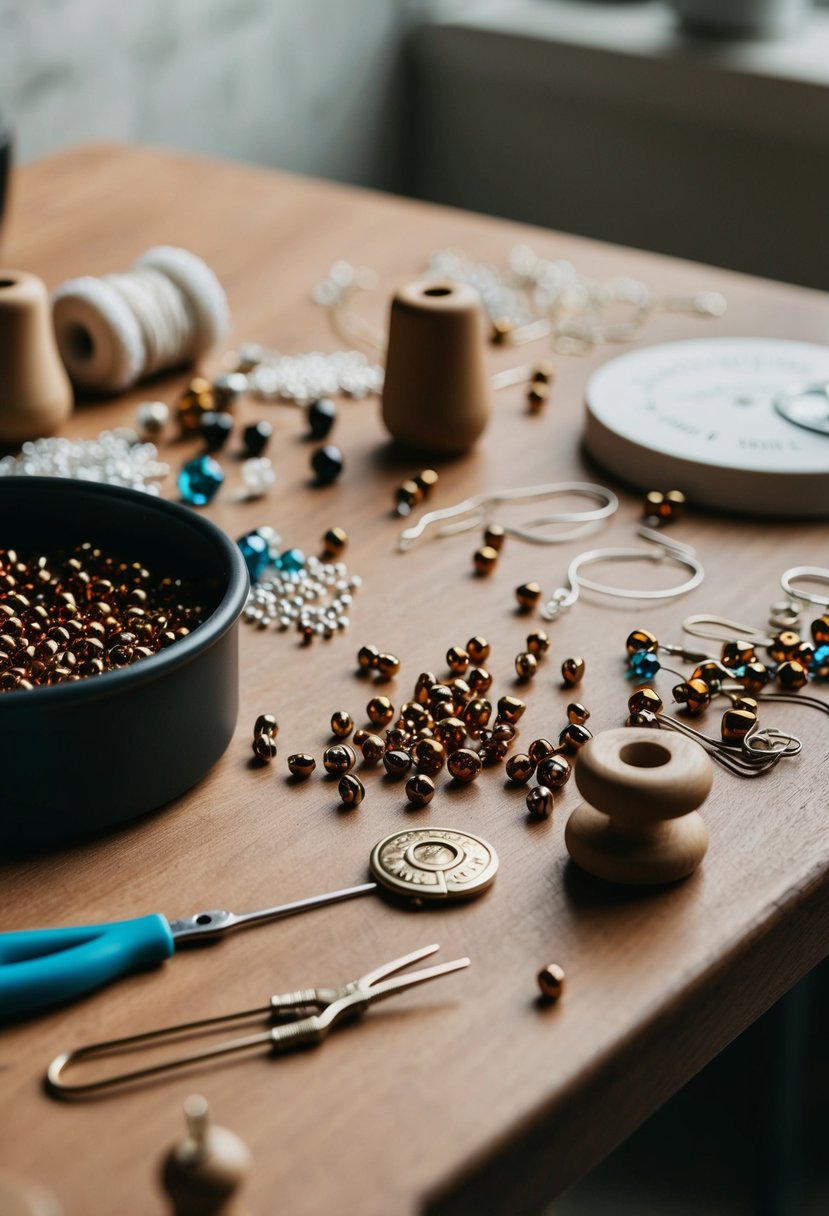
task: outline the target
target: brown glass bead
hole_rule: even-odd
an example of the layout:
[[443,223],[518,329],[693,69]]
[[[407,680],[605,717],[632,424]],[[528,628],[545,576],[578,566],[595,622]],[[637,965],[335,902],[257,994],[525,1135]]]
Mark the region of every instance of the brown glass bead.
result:
[[439,475],[434,469],[428,468],[418,473],[413,479],[424,494],[427,498],[439,481]]
[[466,671],[469,666],[470,660],[468,652],[462,648],[458,647],[450,647],[446,654],[446,662],[451,672],[461,676]]
[[529,790],[526,797],[526,803],[529,814],[534,818],[544,819],[549,818],[553,811],[554,803],[554,798],[551,790],[537,786]]
[[564,659],[561,666],[562,679],[566,686],[574,686],[580,683],[585,673],[585,662],[583,658],[579,657],[570,657]]
[[303,753],[296,753],[289,756],[287,761],[288,767],[292,775],[298,779],[303,780],[307,779],[312,774],[316,767],[316,762],[313,756]]
[[435,784],[429,776],[421,773],[411,777],[406,784],[406,794],[410,803],[417,807],[423,807],[431,801],[435,792]]
[[187,390],[181,395],[176,404],[176,416],[182,436],[195,435],[199,431],[204,414],[214,409],[215,402],[211,385],[207,380],[201,377],[196,377],[191,380]]
[[721,689],[723,680],[726,675],[721,666],[715,661],[711,660],[699,664],[692,673],[691,680],[703,680],[708,687],[712,695],[718,694]]
[[536,766],[532,759],[524,753],[516,753],[507,759],[506,770],[508,778],[516,784],[525,784],[534,774]]
[[656,637],[647,630],[637,629],[628,635],[626,642],[626,649],[628,656],[641,652],[655,653],[658,648],[658,643]]
[[541,598],[542,592],[540,586],[534,582],[528,582],[516,587],[515,596],[520,611],[524,612],[528,612],[537,606]]
[[260,714],[257,718],[254,725],[253,732],[254,737],[265,734],[275,738],[278,733],[278,725],[275,716],[271,714]]
[[404,703],[400,712],[400,718],[405,723],[407,728],[417,733],[431,729],[434,724],[434,720],[428,708],[414,701]]
[[433,711],[441,704],[448,704],[454,706],[455,699],[453,690],[446,684],[442,683],[436,683],[430,690],[429,704]]
[[480,750],[485,763],[494,764],[503,762],[508,753],[510,745],[509,741],[495,735],[493,731],[483,730],[480,736]]
[[338,783],[338,793],[342,804],[347,807],[355,807],[361,804],[365,796],[365,788],[361,780],[354,773],[348,773],[341,777]]
[[555,1003],[563,993],[565,985],[565,972],[558,964],[552,963],[541,969],[537,975],[537,983],[542,996],[548,1003]]
[[376,766],[382,759],[386,750],[384,742],[380,736],[369,733],[362,743],[361,747],[364,763],[369,766]]
[[433,775],[440,771],[446,762],[446,750],[441,742],[434,738],[425,738],[417,741],[412,748],[412,760],[415,766],[419,771],[428,775]]
[[432,716],[436,724],[448,718],[457,716],[458,712],[453,701],[449,701],[438,704],[432,709]]
[[829,615],[822,615],[811,622],[810,629],[811,635],[815,646],[818,647],[829,645]]
[[550,647],[550,639],[544,630],[536,630],[527,635],[526,644],[527,651],[533,654],[539,659],[547,653]]
[[490,546],[485,545],[475,551],[473,555],[473,565],[476,573],[480,576],[487,576],[492,572],[497,564],[498,558],[498,551]]
[[635,689],[628,699],[628,709],[631,714],[647,710],[654,713],[660,713],[663,708],[663,702],[656,690],[648,686],[642,686]]
[[809,673],[814,665],[815,650],[811,643],[807,642],[801,642],[796,649],[792,657],[793,660],[801,663]]
[[467,674],[467,682],[471,693],[477,697],[489,691],[493,682],[492,677],[488,670],[482,667],[474,667]]
[[394,727],[389,729],[385,733],[385,750],[405,750],[410,747],[413,740],[413,736],[411,731],[404,727]]
[[727,641],[722,644],[720,660],[723,666],[730,668],[743,667],[747,664],[756,661],[756,657],[753,646],[747,643],[739,641]]
[[784,630],[777,633],[768,647],[768,652],[771,658],[778,662],[782,662],[792,657],[801,641],[799,634],[791,630]]
[[444,746],[448,753],[452,753],[462,747],[466,737],[466,729],[463,722],[459,718],[452,716],[437,723],[434,728],[434,737]]
[[572,770],[569,760],[564,755],[556,754],[545,758],[538,763],[536,775],[540,785],[555,792],[561,789],[566,785],[570,778]]
[[394,678],[400,671],[401,664],[398,657],[390,653],[381,653],[377,661],[376,666],[377,671],[383,678],[388,679]]
[[539,381],[531,384],[527,391],[526,399],[529,412],[536,415],[541,410],[549,399],[551,394],[551,390],[549,385]]
[[330,722],[331,730],[332,734],[340,738],[346,738],[351,734],[354,725],[351,716],[345,711],[340,710],[333,713]]
[[456,705],[461,706],[467,702],[472,696],[472,690],[468,682],[462,676],[455,676],[446,682],[453,695],[453,700]]
[[698,678],[693,678],[676,686],[672,689],[674,700],[685,705],[687,712],[692,716],[697,716],[706,710],[711,702],[711,691],[706,681]]
[[808,673],[804,665],[799,660],[785,660],[778,666],[776,674],[777,681],[780,687],[788,691],[796,691],[804,687],[808,680]]
[[364,670],[370,670],[376,668],[380,655],[378,648],[371,645],[365,645],[360,648],[358,652],[357,659],[359,667]]
[[383,764],[388,775],[396,779],[400,779],[408,773],[412,766],[412,760],[410,755],[406,751],[399,749],[386,750],[383,759]]
[[757,724],[757,715],[747,710],[734,708],[724,711],[721,722],[721,737],[723,742],[730,743],[741,742],[746,736]]
[[449,756],[447,763],[448,772],[455,780],[465,783],[469,783],[475,780],[481,772],[482,762],[477,753],[468,748],[460,748]]
[[252,751],[257,759],[264,762],[270,762],[277,756],[277,746],[273,737],[269,734],[263,733],[255,737],[252,742]]
[[420,674],[416,682],[414,692],[414,698],[420,705],[429,705],[431,690],[438,682],[434,673],[426,671]]
[[538,738],[531,742],[528,749],[528,753],[532,761],[537,765],[544,759],[554,753],[555,747],[550,741],[544,738]]
[[502,696],[497,703],[497,713],[498,717],[511,724],[515,725],[520,719],[526,709],[526,704],[518,698],[511,696]]
[[592,732],[585,726],[569,723],[561,732],[559,736],[559,745],[567,751],[572,753],[581,749],[592,737]]
[[734,676],[747,692],[761,692],[771,679],[771,674],[765,665],[759,661],[755,661],[746,665],[743,672]]
[[474,733],[486,727],[492,712],[492,705],[486,698],[474,698],[465,706],[462,717],[469,733]]
[[502,549],[506,536],[505,530],[501,525],[495,524],[491,524],[486,527],[484,531],[484,544],[498,552]]
[[569,722],[583,726],[590,717],[590,712],[583,704],[574,702],[567,705],[567,717]]
[[486,661],[490,657],[491,649],[489,642],[483,637],[479,635],[474,635],[467,643],[466,649],[470,656],[471,661],[476,664],[480,664]]
[[348,536],[344,529],[340,527],[332,527],[325,532],[322,542],[322,556],[325,560],[329,560],[339,557],[346,549],[348,542]]
[[407,515],[423,500],[424,494],[422,489],[414,479],[406,479],[394,490],[394,505],[395,513],[399,516]]
[[353,746],[362,748],[363,744],[372,732],[371,732],[364,728],[359,728],[353,732],[352,740]]
[[520,652],[515,659],[515,670],[519,679],[523,681],[529,681],[537,674],[538,668],[538,661],[534,654],[528,652]]
[[328,774],[335,776],[342,776],[349,772],[356,762],[356,756],[352,748],[346,744],[335,744],[325,749],[323,756],[323,764]]
[[378,696],[370,699],[366,707],[366,712],[369,719],[374,725],[382,727],[386,726],[394,718],[394,708],[389,699],[383,696]]

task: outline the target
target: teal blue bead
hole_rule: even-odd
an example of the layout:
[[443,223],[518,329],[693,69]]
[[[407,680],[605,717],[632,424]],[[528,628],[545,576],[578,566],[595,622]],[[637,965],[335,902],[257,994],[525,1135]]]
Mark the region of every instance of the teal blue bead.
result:
[[305,556],[302,550],[294,548],[285,551],[278,556],[275,561],[277,568],[288,573],[295,573],[301,571],[305,564]]
[[636,652],[630,656],[629,665],[631,671],[639,678],[647,680],[654,678],[660,669],[660,661],[655,653],[642,650]]
[[185,463],[178,476],[178,486],[183,502],[196,506],[204,506],[212,500],[224,480],[224,473],[220,465],[209,455],[203,454]]
[[812,669],[812,674],[814,678],[820,681],[829,680],[829,645],[819,646],[815,651]]
[[241,537],[237,542],[246,564],[252,582],[256,582],[269,562],[269,555],[267,542],[258,532],[254,531]]

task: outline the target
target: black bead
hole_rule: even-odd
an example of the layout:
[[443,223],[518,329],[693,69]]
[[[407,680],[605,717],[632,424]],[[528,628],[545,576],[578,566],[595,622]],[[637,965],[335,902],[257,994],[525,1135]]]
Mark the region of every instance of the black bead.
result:
[[308,421],[311,437],[315,439],[323,439],[327,437],[337,417],[337,408],[332,400],[324,398],[312,403],[308,411]]
[[338,448],[332,445],[325,445],[314,452],[311,459],[312,468],[319,482],[325,484],[332,482],[340,475],[344,466],[343,455]]
[[200,424],[200,433],[205,442],[207,452],[216,452],[223,448],[229,437],[233,428],[233,419],[229,414],[210,411],[203,415]]
[[272,427],[267,421],[263,420],[245,427],[243,434],[244,455],[253,458],[261,456],[267,447],[272,434]]

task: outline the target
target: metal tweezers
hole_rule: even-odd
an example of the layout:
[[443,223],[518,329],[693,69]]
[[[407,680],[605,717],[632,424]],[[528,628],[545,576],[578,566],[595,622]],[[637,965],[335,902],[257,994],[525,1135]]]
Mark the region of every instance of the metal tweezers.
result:
[[[439,951],[439,945],[433,944],[382,965],[357,979],[335,988],[311,988],[274,996],[266,1006],[158,1029],[119,1039],[86,1046],[58,1055],[47,1069],[47,1085],[56,1096],[86,1094],[192,1065],[199,1062],[265,1045],[278,1052],[319,1044],[341,1021],[360,1015],[371,1005],[406,989],[468,966],[470,959],[462,958],[429,967],[398,978],[386,978]],[[244,1021],[262,1015],[272,1018],[291,1017],[295,1019],[266,1031],[262,1031],[131,1071],[99,1077],[89,1081],[73,1082],[63,1079],[66,1072],[91,1059],[137,1050],[151,1043],[162,1044],[181,1035],[191,1035],[210,1027]]]

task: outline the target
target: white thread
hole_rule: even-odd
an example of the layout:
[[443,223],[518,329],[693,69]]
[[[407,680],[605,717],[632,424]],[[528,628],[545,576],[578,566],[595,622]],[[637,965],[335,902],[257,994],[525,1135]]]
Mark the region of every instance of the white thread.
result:
[[56,335],[62,359],[75,386],[104,393],[123,390],[145,377],[193,360],[226,335],[229,325],[226,295],[213,272],[202,260],[186,250],[170,247],[155,247],[141,256],[129,271],[95,278],[88,276],[66,282],[52,295]]

